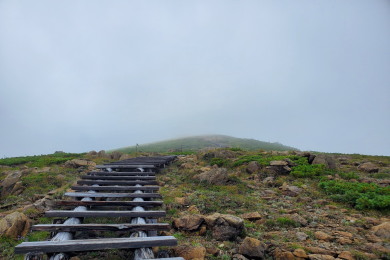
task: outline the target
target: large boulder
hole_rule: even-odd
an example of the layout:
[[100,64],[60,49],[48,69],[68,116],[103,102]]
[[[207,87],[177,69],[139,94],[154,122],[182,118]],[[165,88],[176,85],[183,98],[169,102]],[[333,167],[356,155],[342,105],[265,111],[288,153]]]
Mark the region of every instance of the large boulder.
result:
[[198,180],[201,182],[205,182],[209,184],[216,185],[222,185],[227,183],[228,179],[227,169],[225,168],[214,168],[209,171],[199,174],[194,176],[194,179]]
[[243,232],[244,228],[244,221],[240,218],[232,215],[215,213],[215,214],[205,217],[205,221],[209,229],[211,229],[213,238],[220,241],[232,240],[233,241]]
[[336,161],[333,157],[329,155],[319,154],[320,155],[316,155],[316,156],[312,162],[312,164],[316,165],[317,164],[321,164],[325,165],[326,168],[331,169],[337,169],[337,166]]
[[181,246],[179,246],[175,247],[174,250],[176,256],[182,257],[187,260],[202,260],[204,259],[206,254],[206,250],[205,247],[201,246],[179,245]]
[[204,221],[204,216],[200,215],[185,215],[185,216],[178,218],[174,219],[173,223],[174,227],[180,230],[190,231],[194,231],[198,229]]
[[288,175],[291,171],[292,169],[288,166],[288,162],[283,160],[278,160],[280,161],[271,161],[269,166],[266,167],[266,172],[272,175]]
[[31,226],[30,221],[23,213],[18,212],[14,212],[10,214],[5,216],[4,218],[0,220],[0,235],[4,235],[13,238],[17,239],[17,238],[26,236],[26,235],[29,231]]
[[384,239],[390,239],[390,222],[385,222],[381,224],[373,227],[372,228],[371,230],[374,234],[375,235]]
[[251,162],[247,165],[246,172],[250,174],[257,173],[261,168],[260,164],[256,161],[253,161]]
[[10,194],[11,194],[12,191],[15,185],[19,182],[21,177],[22,177],[22,172],[20,171],[16,171],[9,173],[3,181],[0,186],[1,193],[1,197],[4,197]]
[[76,168],[83,167],[92,168],[96,166],[96,163],[92,161],[80,159],[74,159],[72,160],[66,161],[64,166],[70,168]]
[[379,167],[374,164],[370,162],[365,162],[367,163],[363,163],[358,166],[358,170],[369,173],[377,173],[379,171]]
[[249,237],[246,237],[242,243],[239,247],[239,253],[251,259],[264,259],[264,254],[266,247],[266,245],[257,239]]

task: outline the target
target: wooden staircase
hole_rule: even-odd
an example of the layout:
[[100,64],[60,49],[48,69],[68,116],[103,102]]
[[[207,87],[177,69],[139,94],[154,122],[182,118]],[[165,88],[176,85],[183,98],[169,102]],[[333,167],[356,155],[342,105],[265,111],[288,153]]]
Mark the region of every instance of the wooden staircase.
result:
[[[51,210],[44,213],[46,217],[69,218],[62,224],[39,224],[32,227],[32,231],[50,231],[57,235],[49,241],[29,242],[23,242],[15,247],[15,254],[26,254],[25,259],[37,259],[44,254],[48,254],[53,259],[59,254],[100,250],[117,249],[125,249],[138,250],[160,246],[177,246],[177,240],[172,236],[157,236],[157,231],[169,230],[169,224],[157,223],[157,218],[166,216],[166,211],[146,210],[164,204],[160,201],[161,195],[156,193],[159,189],[155,175],[159,169],[169,164],[174,160],[176,156],[160,156],[158,157],[140,157],[124,160],[109,164],[100,165],[96,167],[100,171],[92,171],[81,177],[76,186],[70,187],[76,192],[68,192],[63,195],[73,200],[57,200],[57,205],[63,207],[77,207],[73,210]],[[78,239],[73,235],[82,231],[84,235],[92,231],[113,231],[128,232],[128,237],[108,238]],[[116,217],[128,218],[128,223],[104,224],[82,224],[83,218]],[[135,218],[144,218],[146,224],[135,224],[130,221]],[[134,232],[146,232],[146,237],[137,237]],[[185,260],[180,257],[168,257],[159,259]],[[153,255],[146,258],[133,258],[136,259],[156,259]],[[134,210],[134,207],[142,207],[141,210]],[[57,234],[65,234],[63,237]]]

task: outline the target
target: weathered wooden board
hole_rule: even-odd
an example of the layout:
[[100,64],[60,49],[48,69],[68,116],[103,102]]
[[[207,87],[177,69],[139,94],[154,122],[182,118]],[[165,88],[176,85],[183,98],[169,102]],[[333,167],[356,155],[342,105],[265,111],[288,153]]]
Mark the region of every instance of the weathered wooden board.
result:
[[154,176],[99,176],[85,175],[80,177],[82,178],[80,179],[102,180],[156,180],[156,177]]
[[167,216],[165,211],[91,211],[93,210],[85,211],[77,211],[57,210],[54,210],[50,211],[46,211],[44,216],[51,217],[106,217],[129,217],[136,218],[134,217],[155,218]]
[[105,171],[103,172],[95,171],[91,171],[93,172],[89,172],[88,175],[101,176],[101,175],[106,176],[138,176],[154,176],[156,175],[155,172],[114,172],[116,171],[109,172]]
[[30,252],[42,252],[46,253],[63,252],[88,251],[98,250],[115,249],[152,247],[159,246],[173,246],[177,245],[177,240],[172,236],[163,236],[159,237],[151,237],[129,238],[113,238],[97,239],[75,240],[62,241],[56,242],[52,241],[24,242],[20,244],[15,247],[15,254],[24,254]]
[[95,184],[102,185],[123,185],[121,186],[130,185],[138,185],[136,184],[145,185],[158,185],[158,182],[156,181],[145,181],[141,180],[137,181],[122,181],[116,180],[118,181],[110,180],[80,180],[76,182],[81,185],[87,184],[85,185],[91,185]]
[[72,201],[63,200],[59,201],[56,201],[56,204],[62,206],[125,206],[129,207],[140,206],[144,207],[161,206],[163,203],[163,201]]
[[97,193],[79,192],[67,192],[63,195],[65,196],[72,197],[82,197],[101,198],[150,198],[161,198],[161,195],[157,193],[102,193],[104,192]]
[[73,186],[71,187],[74,191],[75,190],[81,191],[79,190],[86,191],[92,190],[97,191],[133,191],[137,190],[146,191],[155,191],[159,190],[159,186],[144,186],[140,187],[132,186]]
[[138,168],[149,169],[153,169],[157,167],[153,165],[131,164],[111,164],[109,165],[97,165],[96,168],[101,169],[108,169],[106,168],[118,169],[122,168],[127,169],[134,169]]
[[133,232],[140,231],[148,231],[169,230],[169,223],[143,224],[129,224],[125,223],[123,224],[76,224],[72,225],[60,224],[40,224],[32,226],[32,230],[37,231],[51,231],[62,232],[67,231],[65,232],[86,231],[129,231]]

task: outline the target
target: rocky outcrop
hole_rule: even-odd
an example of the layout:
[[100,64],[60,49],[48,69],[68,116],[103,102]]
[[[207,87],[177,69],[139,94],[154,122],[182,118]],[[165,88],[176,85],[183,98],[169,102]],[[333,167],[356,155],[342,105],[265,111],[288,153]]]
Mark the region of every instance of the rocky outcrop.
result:
[[377,173],[379,171],[379,167],[374,164],[370,162],[365,162],[367,163],[363,163],[358,166],[358,170],[369,173]]
[[15,171],[8,174],[3,181],[0,186],[1,193],[1,197],[4,197],[12,193],[13,190],[16,185],[20,180],[20,179],[22,176],[22,172],[20,171]]
[[199,180],[201,182],[205,182],[209,184],[215,185],[219,185],[226,184],[228,180],[227,168],[214,168],[209,171],[196,175],[194,177],[195,180]]
[[288,166],[288,162],[283,160],[279,160],[281,161],[271,161],[269,166],[266,167],[266,172],[269,174],[278,176],[279,175],[288,175],[291,171],[292,169]]
[[321,164],[325,165],[326,168],[331,169],[337,169],[337,165],[336,161],[333,157],[329,155],[319,154],[318,156],[317,154],[312,162],[312,164],[316,165],[317,164]]
[[0,220],[0,235],[3,235],[8,236],[15,239],[26,236],[26,235],[29,231],[30,227],[31,226],[30,221],[23,213],[18,212],[14,212],[10,214],[5,216],[4,218]]
[[372,227],[371,232],[372,230],[373,234],[381,238],[386,239],[390,239],[390,222],[385,222],[381,224],[376,226]]
[[232,215],[215,213],[215,214],[205,217],[205,221],[209,229],[211,229],[213,238],[220,241],[232,240],[236,240],[239,235],[243,232],[244,228],[244,224],[243,219]]
[[257,239],[249,237],[246,237],[242,243],[239,247],[239,253],[251,259],[263,259],[266,247],[266,245]]

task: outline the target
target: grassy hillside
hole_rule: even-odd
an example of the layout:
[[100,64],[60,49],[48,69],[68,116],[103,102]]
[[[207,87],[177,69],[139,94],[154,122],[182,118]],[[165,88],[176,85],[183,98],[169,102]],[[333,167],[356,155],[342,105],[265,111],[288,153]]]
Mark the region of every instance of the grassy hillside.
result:
[[[208,135],[206,136],[198,136],[175,139],[152,143],[139,145],[138,150],[145,152],[155,152],[190,151],[197,151],[206,148],[224,148],[222,147],[240,148],[244,150],[272,150],[279,151],[294,150],[298,150],[295,148],[283,145],[279,143],[274,143],[259,141],[254,139],[250,139],[238,138],[228,136],[220,135]],[[117,149],[114,151],[120,151],[126,153],[135,152],[136,148],[135,146],[130,146]]]

